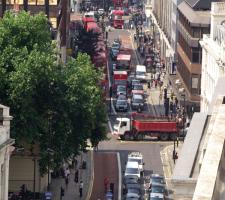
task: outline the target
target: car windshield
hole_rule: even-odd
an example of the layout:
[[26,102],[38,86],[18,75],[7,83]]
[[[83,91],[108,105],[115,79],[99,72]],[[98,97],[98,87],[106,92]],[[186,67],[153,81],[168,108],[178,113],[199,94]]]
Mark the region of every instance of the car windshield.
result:
[[145,72],[142,72],[138,71],[137,70],[136,75],[140,75],[141,76],[145,75]]
[[133,102],[136,103],[143,103],[143,99],[141,98],[133,98]]
[[117,103],[117,105],[127,105],[127,102],[124,100],[118,100]]
[[128,188],[128,193],[131,193],[140,194],[140,190],[136,188]]
[[139,165],[143,164],[142,163],[142,159],[129,158],[129,161],[134,162],[138,162]]
[[113,43],[112,46],[112,48],[120,48],[120,44],[118,43]]
[[127,97],[123,95],[119,95],[117,99],[118,100],[128,100],[125,98]]
[[133,85],[133,90],[143,90],[143,85],[139,84],[140,85]]
[[154,183],[159,183],[164,184],[164,179],[161,177],[153,177],[152,179],[151,177],[151,182]]
[[162,186],[152,186],[151,191],[153,193],[162,193],[163,195],[164,191],[164,187]]
[[124,86],[118,86],[117,89],[118,91],[122,91],[126,92],[126,87]]
[[126,173],[129,174],[138,174],[138,169],[136,168],[126,168]]

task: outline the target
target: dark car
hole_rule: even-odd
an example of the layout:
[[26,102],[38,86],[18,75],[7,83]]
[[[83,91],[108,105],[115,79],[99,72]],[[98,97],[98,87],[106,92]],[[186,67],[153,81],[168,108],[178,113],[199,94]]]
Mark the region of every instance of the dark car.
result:
[[152,194],[162,194],[165,198],[166,188],[165,190],[165,185],[164,184],[154,183],[155,184],[151,184],[150,192],[150,196]]
[[118,98],[119,95],[121,95],[127,96],[127,89],[125,85],[118,85],[117,88],[116,94]]
[[112,48],[110,53],[112,60],[116,60],[117,56],[119,53],[119,49],[113,48]]
[[151,189],[151,185],[154,184],[165,184],[165,180],[164,176],[163,176],[159,174],[152,174],[150,177],[150,187]]
[[133,94],[131,100],[131,105],[132,109],[140,112],[141,111],[144,109],[144,100],[143,95],[139,94]]
[[139,83],[140,84],[133,84],[132,87],[131,95],[135,94],[139,94],[144,95],[144,90],[143,85]]

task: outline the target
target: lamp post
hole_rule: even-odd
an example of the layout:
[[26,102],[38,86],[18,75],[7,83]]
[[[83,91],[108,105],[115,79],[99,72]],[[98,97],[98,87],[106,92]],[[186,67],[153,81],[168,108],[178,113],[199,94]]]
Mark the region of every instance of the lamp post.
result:
[[183,137],[184,135],[185,129],[184,131],[185,123],[185,118],[186,112],[185,111],[186,103],[185,99],[186,101],[185,96],[185,94],[180,95],[183,97],[183,120],[182,118],[183,124]]

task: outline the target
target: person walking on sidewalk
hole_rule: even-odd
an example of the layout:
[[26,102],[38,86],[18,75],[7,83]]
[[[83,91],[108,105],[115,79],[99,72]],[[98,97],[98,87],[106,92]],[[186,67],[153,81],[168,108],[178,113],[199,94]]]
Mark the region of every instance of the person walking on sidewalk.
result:
[[80,197],[80,199],[83,195],[83,181],[80,181],[79,189]]
[[79,172],[80,171],[76,170],[74,179],[75,183],[78,183],[79,173]]

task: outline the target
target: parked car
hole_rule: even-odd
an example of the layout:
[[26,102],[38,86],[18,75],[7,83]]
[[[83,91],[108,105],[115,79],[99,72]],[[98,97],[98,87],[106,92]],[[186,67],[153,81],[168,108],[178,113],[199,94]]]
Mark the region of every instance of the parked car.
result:
[[115,108],[117,112],[122,111],[123,112],[127,112],[128,110],[128,103],[126,97],[123,95],[119,95],[116,101],[116,103]]
[[151,189],[151,185],[154,184],[163,184],[164,185],[165,184],[165,180],[164,176],[163,176],[159,174],[152,174],[150,177],[150,187]]
[[141,112],[139,111],[143,111],[144,107],[144,100],[143,95],[139,94],[133,94],[131,100],[131,105],[132,109]]
[[127,96],[127,89],[125,85],[118,85],[117,88],[116,95],[117,97],[121,95]]

